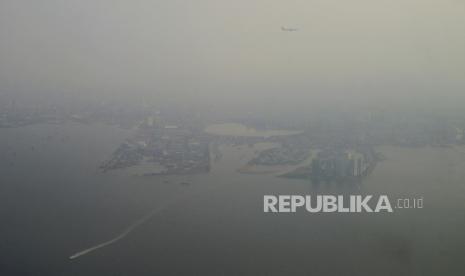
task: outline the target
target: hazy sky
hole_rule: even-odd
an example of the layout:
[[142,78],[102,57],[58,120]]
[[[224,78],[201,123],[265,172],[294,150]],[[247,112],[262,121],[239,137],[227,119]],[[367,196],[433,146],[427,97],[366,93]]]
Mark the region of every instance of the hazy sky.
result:
[[[269,101],[304,104],[321,100],[343,102],[394,102],[406,99],[429,102],[440,100],[454,102],[465,93],[465,2],[461,0],[267,0],[260,1],[246,0],[223,1],[217,0],[130,0],[68,0],[0,0],[0,93],[11,95],[21,93],[38,95],[49,92],[85,96],[114,96],[178,100],[209,99],[215,102]],[[282,32],[281,26],[299,28],[298,32]]]

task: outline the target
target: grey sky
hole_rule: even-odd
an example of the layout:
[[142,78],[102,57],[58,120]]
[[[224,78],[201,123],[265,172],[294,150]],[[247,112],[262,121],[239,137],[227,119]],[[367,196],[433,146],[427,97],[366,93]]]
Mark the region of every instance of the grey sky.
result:
[[[0,93],[55,93],[108,96],[113,95],[158,99],[195,99],[241,103],[246,98],[252,101],[268,100],[302,104],[302,100],[315,101],[323,100],[376,102],[382,99],[388,102],[405,98],[435,102],[440,94],[441,100],[453,102],[465,92],[465,5],[463,1],[427,0],[300,0],[226,1],[210,0],[182,1],[178,0],[154,1],[82,0],[78,1],[44,0],[39,1],[0,0]],[[281,26],[300,28],[298,32],[281,32]]]

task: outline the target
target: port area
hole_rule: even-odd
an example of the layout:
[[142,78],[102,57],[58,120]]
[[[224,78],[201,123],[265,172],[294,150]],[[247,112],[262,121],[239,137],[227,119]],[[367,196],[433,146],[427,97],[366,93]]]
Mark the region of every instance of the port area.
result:
[[138,176],[196,174],[209,172],[210,166],[209,136],[197,131],[187,128],[179,127],[175,125],[169,125],[167,126],[140,126],[135,136],[127,140],[113,153],[111,157],[100,166],[101,171],[106,172],[117,169],[125,169],[130,173]]
[[308,134],[297,131],[259,131],[248,128],[238,128],[235,124],[232,132],[225,132],[224,127],[206,128],[165,124],[141,123],[136,130],[135,135],[127,140],[118,147],[108,160],[102,163],[100,170],[104,172],[123,168],[129,174],[138,176],[179,175],[208,173],[211,168],[211,162],[215,163],[221,159],[223,154],[219,148],[224,144],[239,148],[245,147],[242,165],[237,168],[237,172],[245,174],[266,174],[288,178],[330,181],[357,181],[369,175],[381,158],[371,145],[355,144],[317,143]]
[[320,150],[308,165],[300,166],[294,170],[279,175],[279,177],[302,179],[310,179],[315,182],[359,182],[373,171],[378,162],[384,160],[384,156],[376,151],[371,146],[360,146],[358,147]]
[[317,182],[321,181],[330,182],[348,182],[359,181],[370,174],[373,170],[378,162],[383,160],[383,157],[369,146],[360,147],[333,149],[322,149],[316,148],[310,149],[300,149],[284,147],[279,145],[275,145],[263,150],[256,150],[256,155],[246,164],[236,171],[246,174],[267,174],[279,177],[297,179],[309,179]]

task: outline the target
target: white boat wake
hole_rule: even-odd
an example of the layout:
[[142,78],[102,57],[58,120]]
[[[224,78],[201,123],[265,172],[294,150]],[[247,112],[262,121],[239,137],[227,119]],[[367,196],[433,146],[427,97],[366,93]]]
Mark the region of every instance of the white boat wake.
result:
[[133,231],[140,226],[146,222],[156,214],[163,210],[169,206],[169,203],[164,205],[156,208],[146,215],[132,224],[121,233],[114,238],[110,240],[104,242],[97,245],[84,250],[78,252],[74,254],[69,257],[70,260],[76,259],[92,252],[110,245],[119,241],[124,238]]

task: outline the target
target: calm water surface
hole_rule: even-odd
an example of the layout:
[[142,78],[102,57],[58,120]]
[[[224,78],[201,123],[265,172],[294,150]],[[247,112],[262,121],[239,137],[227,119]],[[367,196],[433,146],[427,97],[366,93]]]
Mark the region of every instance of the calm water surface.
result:
[[[165,177],[134,177],[122,170],[103,174],[95,170],[131,132],[103,125],[64,124],[60,125],[42,125],[0,130],[0,256],[0,275],[464,275],[465,225],[465,147],[445,148],[419,148],[379,147],[387,157],[361,185],[335,184],[321,184],[317,186],[302,180],[291,180],[262,175],[237,174],[236,169],[248,159],[250,148],[222,146],[223,158],[214,164],[209,175]],[[392,197],[424,197],[424,209],[397,211],[391,214],[264,214],[262,203],[264,194],[387,194]],[[68,259],[71,254],[112,238],[132,223],[155,208],[166,204],[170,206],[119,242],[72,261]]]

